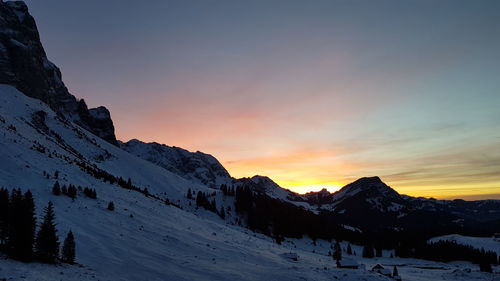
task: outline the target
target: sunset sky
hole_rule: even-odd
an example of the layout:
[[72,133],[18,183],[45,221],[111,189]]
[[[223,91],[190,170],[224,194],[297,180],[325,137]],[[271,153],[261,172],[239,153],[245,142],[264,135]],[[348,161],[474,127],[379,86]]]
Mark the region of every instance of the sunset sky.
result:
[[376,175],[400,193],[437,198],[500,198],[500,1],[320,1],[243,1],[181,0],[177,1],[79,0],[28,0],[30,11],[36,19],[48,57],[61,68],[64,82],[75,96],[84,98],[90,106],[104,105],[110,109],[118,138],[124,141],[134,138],[206,152],[217,157],[234,177],[267,175],[282,186],[298,192],[328,188],[331,192],[360,177]]

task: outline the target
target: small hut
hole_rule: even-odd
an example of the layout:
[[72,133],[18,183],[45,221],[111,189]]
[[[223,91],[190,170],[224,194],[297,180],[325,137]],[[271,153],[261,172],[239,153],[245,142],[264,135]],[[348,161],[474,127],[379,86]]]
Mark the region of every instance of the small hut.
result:
[[379,264],[378,264],[373,267],[372,267],[371,271],[374,272],[390,277],[392,277],[392,273],[390,269],[386,268]]

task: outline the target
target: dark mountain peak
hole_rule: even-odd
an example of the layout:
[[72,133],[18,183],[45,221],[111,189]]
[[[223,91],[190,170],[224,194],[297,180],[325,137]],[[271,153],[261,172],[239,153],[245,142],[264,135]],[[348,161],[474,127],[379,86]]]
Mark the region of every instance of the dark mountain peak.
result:
[[357,180],[350,184],[370,185],[374,185],[383,184],[385,185],[381,179],[377,176],[372,176],[374,177],[363,177]]
[[386,194],[385,195],[399,195],[397,192],[385,184],[379,177],[375,176],[376,177],[364,177],[357,180],[345,186],[337,192],[335,193],[335,197],[338,197],[340,195],[344,196],[349,195],[354,195],[360,192],[369,193],[370,196]]
[[69,92],[62,80],[62,76],[59,68],[49,61],[43,48],[35,21],[29,13],[28,8],[23,1],[6,2],[0,1],[0,84],[12,85],[27,96],[41,100],[58,113],[63,115],[68,119],[77,123],[81,126],[111,143],[116,144],[113,122],[109,116],[109,112],[102,107],[95,109],[89,109],[83,100],[79,101]]
[[306,199],[306,200],[309,204],[316,205],[321,205],[331,203],[333,198],[333,193],[331,193],[325,188],[324,188],[319,191],[315,191],[309,192],[301,196]]
[[274,198],[278,198],[283,200],[292,196],[296,195],[296,194],[287,189],[281,187],[275,182],[270,178],[266,176],[256,175],[250,178],[240,178],[235,181],[237,185],[242,185],[250,188],[254,191],[265,194],[269,196]]

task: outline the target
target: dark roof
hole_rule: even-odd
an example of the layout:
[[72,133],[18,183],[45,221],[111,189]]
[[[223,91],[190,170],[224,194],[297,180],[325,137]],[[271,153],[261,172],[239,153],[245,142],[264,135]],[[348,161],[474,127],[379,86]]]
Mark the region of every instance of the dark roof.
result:
[[377,269],[385,269],[382,265],[379,264],[375,265],[372,269],[372,270]]

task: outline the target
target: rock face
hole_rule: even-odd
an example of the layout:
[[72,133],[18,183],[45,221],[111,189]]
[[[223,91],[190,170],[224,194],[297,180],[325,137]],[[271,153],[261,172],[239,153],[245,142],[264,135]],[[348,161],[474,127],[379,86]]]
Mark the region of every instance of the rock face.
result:
[[60,69],[49,61],[41,43],[36,24],[33,18],[29,13],[26,5],[23,1],[4,2],[0,0],[0,83],[14,86],[26,95],[40,100],[47,104],[54,110],[88,130],[111,143],[117,144],[113,124],[108,110],[103,107],[89,110],[87,106],[83,100],[77,100],[68,90],[62,81]]
[[212,188],[217,188],[222,184],[228,184],[233,180],[227,171],[216,158],[211,155],[200,152],[190,152],[184,149],[156,143],[145,143],[135,139],[124,143],[119,143],[120,148],[143,159],[153,163],[170,171],[171,172],[189,180],[200,183]]

